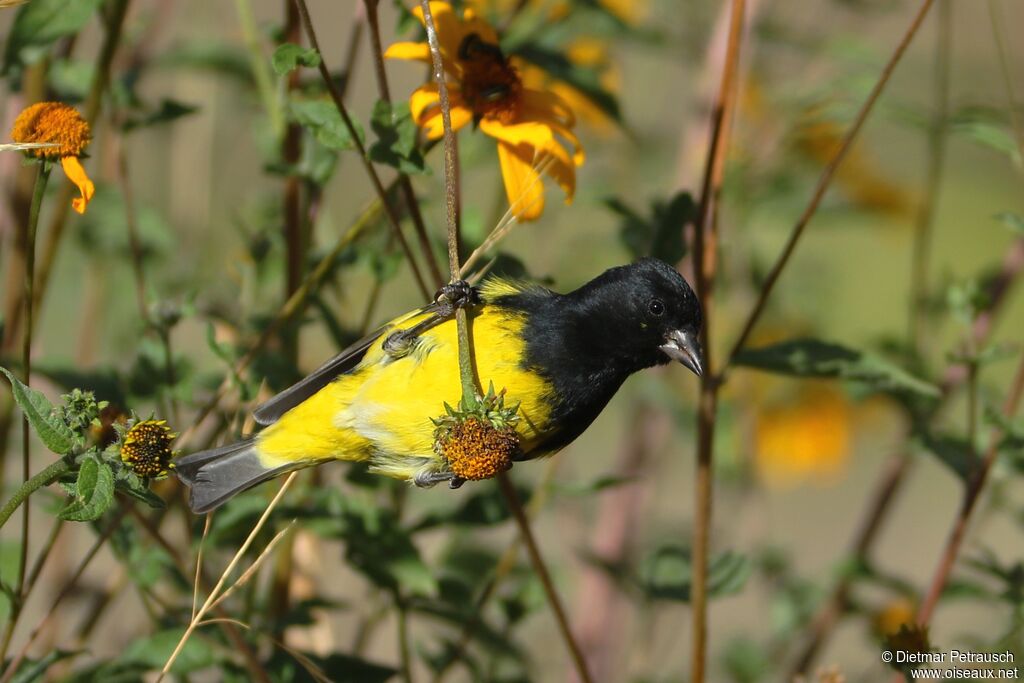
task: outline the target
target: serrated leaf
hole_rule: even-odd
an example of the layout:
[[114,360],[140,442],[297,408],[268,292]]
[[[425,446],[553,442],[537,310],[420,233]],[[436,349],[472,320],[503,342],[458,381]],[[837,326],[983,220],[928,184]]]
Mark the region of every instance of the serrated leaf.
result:
[[57,515],[63,520],[84,522],[96,520],[108,509],[113,501],[114,487],[114,477],[112,469],[107,463],[99,461],[95,456],[86,456],[81,462],[76,483],[76,495],[74,500]]
[[799,377],[832,378],[863,382],[878,390],[898,392],[908,392],[930,397],[938,397],[939,391],[935,386],[917,378],[882,358],[837,344],[814,339],[797,339],[765,347],[744,350],[737,354],[735,361],[737,365]]
[[[334,103],[326,99],[293,99],[289,105],[289,111],[293,120],[309,130],[316,140],[328,148],[342,151],[354,148],[355,144]],[[358,122],[353,122],[358,137],[362,141],[365,137]]]
[[371,126],[378,139],[369,149],[368,156],[372,161],[391,166],[408,175],[428,173],[429,169],[426,165],[422,154],[417,146],[417,127],[413,121],[407,103],[391,103],[381,100],[375,104],[371,120]]
[[314,68],[319,66],[321,60],[320,55],[315,49],[302,47],[291,43],[285,43],[276,48],[272,57],[272,65],[276,74],[283,76],[299,66]]
[[7,377],[10,382],[14,399],[28,420],[33,429],[46,447],[58,455],[66,455],[80,442],[80,438],[55,414],[55,407],[42,393],[23,384],[6,368],[0,367],[0,371]]
[[60,38],[78,32],[102,4],[102,0],[33,0],[20,7],[11,27],[6,43],[3,72],[6,72],[15,63],[24,63],[29,56],[23,52],[31,48],[44,49]]

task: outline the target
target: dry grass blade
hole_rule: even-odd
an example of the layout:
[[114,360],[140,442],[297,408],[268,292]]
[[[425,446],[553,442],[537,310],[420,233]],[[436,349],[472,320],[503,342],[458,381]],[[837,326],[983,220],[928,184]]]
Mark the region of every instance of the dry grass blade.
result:
[[231,595],[238,588],[245,585],[256,573],[264,561],[271,553],[280,540],[294,528],[297,520],[293,519],[288,526],[277,533],[251,565],[243,573],[236,582],[229,587],[212,603],[211,608],[219,605]]
[[192,633],[208,611],[215,603],[216,599],[228,577],[236,567],[263,527],[269,519],[271,514],[298,474],[297,470],[291,473],[285,480],[277,493],[261,516],[247,538],[227,566],[202,606],[192,618],[186,630],[158,676],[157,683],[165,677],[181,652]]

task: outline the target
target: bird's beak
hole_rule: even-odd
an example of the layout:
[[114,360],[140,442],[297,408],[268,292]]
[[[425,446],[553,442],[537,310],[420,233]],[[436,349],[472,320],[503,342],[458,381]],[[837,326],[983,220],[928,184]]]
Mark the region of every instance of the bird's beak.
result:
[[699,376],[703,374],[702,361],[702,351],[696,333],[688,330],[673,330],[666,335],[666,342],[659,347],[670,358],[679,362]]

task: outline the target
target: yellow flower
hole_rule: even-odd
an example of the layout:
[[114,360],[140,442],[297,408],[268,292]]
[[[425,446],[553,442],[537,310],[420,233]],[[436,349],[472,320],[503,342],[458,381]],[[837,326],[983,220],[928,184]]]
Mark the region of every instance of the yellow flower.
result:
[[175,466],[171,461],[174,453],[170,447],[177,434],[172,433],[165,420],[144,420],[133,425],[125,434],[120,450],[121,459],[139,476],[151,478],[164,475]]
[[898,597],[891,600],[872,616],[872,625],[876,633],[883,638],[895,637],[903,628],[912,628],[915,624],[916,606],[913,601],[905,597]]
[[79,159],[92,138],[89,125],[74,108],[59,102],[42,102],[30,106],[21,112],[15,121],[11,133],[12,140],[20,145],[26,154],[49,160],[59,159],[66,175],[78,188],[82,197],[72,200],[72,206],[77,213],[84,213],[96,190]]
[[[575,124],[574,112],[553,92],[525,87],[518,71],[500,50],[496,31],[468,8],[459,17],[448,2],[430,2],[449,86],[452,126],[457,130],[471,123],[498,141],[498,154],[507,195],[513,215],[520,221],[534,220],[543,213],[544,199],[540,173],[547,173],[565,191],[567,204],[571,202],[575,191],[575,168],[584,162],[583,150],[572,129]],[[429,83],[417,89],[410,98],[410,109],[415,122],[426,131],[428,138],[437,139],[444,135],[437,84]],[[390,46],[384,55],[389,58],[432,62],[427,43],[402,42]],[[422,11],[418,7],[412,11],[423,22]],[[572,155],[566,150],[565,142],[573,147]]]
[[[880,213],[897,217],[905,216],[913,211],[916,201],[911,192],[896,180],[886,176],[876,159],[872,158],[862,145],[855,142],[836,172],[835,183],[855,206]],[[800,154],[821,165],[829,163],[839,148],[846,131],[844,125],[826,115],[822,104],[804,112],[794,135],[795,148]]]
[[775,407],[761,408],[757,416],[755,430],[755,462],[759,475],[770,486],[792,485],[808,478],[830,478],[839,473],[844,466],[849,453],[851,424],[851,408],[842,392],[829,386],[802,382],[802,386],[794,401]]

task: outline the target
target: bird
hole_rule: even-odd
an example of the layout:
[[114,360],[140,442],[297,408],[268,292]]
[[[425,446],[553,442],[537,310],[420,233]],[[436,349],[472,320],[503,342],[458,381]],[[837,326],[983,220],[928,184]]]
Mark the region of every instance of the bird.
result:
[[498,387],[510,405],[517,404],[515,428],[519,443],[516,462],[558,453],[591,425],[631,373],[675,360],[700,377],[703,372],[701,344],[702,310],[697,296],[676,268],[653,257],[611,268],[575,290],[562,295],[532,282],[490,277],[474,288],[452,286],[431,304],[386,323],[256,409],[252,416],[265,428],[243,441],[178,458],[173,471],[190,490],[189,505],[196,514],[210,511],[242,491],[284,473],[337,460],[366,462],[372,472],[426,486],[454,478],[435,448],[436,417],[461,397],[457,331],[452,301],[465,306],[477,385]]

